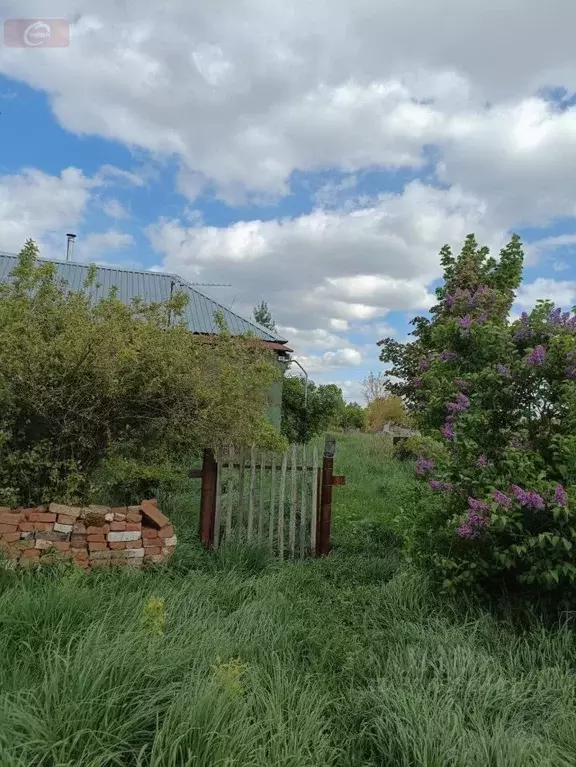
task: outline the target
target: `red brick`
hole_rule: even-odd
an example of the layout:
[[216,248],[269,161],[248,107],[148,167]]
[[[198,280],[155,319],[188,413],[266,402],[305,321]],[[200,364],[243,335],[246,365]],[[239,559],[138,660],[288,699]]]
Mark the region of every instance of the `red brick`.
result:
[[37,522],[35,523],[34,524],[34,528],[35,532],[45,532],[52,531],[53,529],[53,523],[41,522]]
[[100,533],[98,534],[88,534],[87,537],[87,542],[90,543],[105,543],[106,541],[106,537],[104,533]]
[[142,516],[140,512],[131,512],[129,511],[126,516],[126,521],[129,522],[133,523],[137,523],[142,521]]
[[109,526],[110,525],[107,524],[100,526],[88,526],[87,529],[87,534],[89,535],[94,534],[105,533],[109,532]]
[[142,530],[142,537],[145,539],[154,539],[158,538],[158,530],[151,528],[147,527],[143,527]]
[[140,523],[133,523],[127,522],[126,525],[126,531],[135,532],[140,532],[142,529],[142,524]]
[[90,552],[97,551],[104,551],[108,548],[107,547],[106,543],[96,542],[92,543],[89,543],[88,546]]
[[75,522],[73,532],[75,534],[84,534],[84,536],[87,532],[86,526],[81,522]]
[[110,508],[110,513],[117,514],[127,514],[128,510],[128,506],[123,506],[119,507],[114,507]]
[[143,547],[143,543],[142,539],[137,539],[139,540],[126,542],[126,549],[140,549]]
[[118,532],[125,531],[126,529],[126,522],[121,522],[115,521],[110,523],[110,531],[113,532]]
[[37,522],[54,523],[57,519],[57,515],[53,513],[41,512],[33,512],[27,515],[30,522]]
[[61,552],[66,552],[70,551],[70,542],[64,541],[54,541],[51,546]]
[[40,557],[40,551],[36,549],[32,549],[28,550],[24,550],[23,555],[25,558],[33,558],[35,559]]
[[0,535],[12,533],[14,533],[18,531],[18,524],[16,521],[16,524],[0,524]]
[[0,513],[0,524],[12,525],[16,524],[17,525],[25,519],[25,515],[18,513]]
[[126,548],[126,542],[109,542],[108,547],[112,550],[122,550]]
[[14,532],[12,533],[2,534],[0,537],[2,541],[3,541],[7,543],[13,543],[20,540],[20,533],[18,532]]
[[162,553],[162,548],[160,547],[148,547],[146,550],[145,554],[145,558],[149,556],[154,556],[163,554]]
[[33,532],[35,529],[35,523],[27,522],[20,522],[19,526],[18,524],[18,529],[22,532]]
[[73,544],[76,543],[80,545],[85,545],[87,542],[87,535],[75,534],[74,533],[71,537],[71,541]]
[[72,556],[75,561],[88,561],[88,552],[86,551],[76,551],[72,550]]
[[144,548],[150,548],[160,546],[163,544],[163,539],[160,539],[157,537],[153,539],[148,538],[144,538],[142,542]]
[[74,525],[76,522],[76,518],[68,516],[63,514],[59,514],[57,518],[58,523],[66,525]]
[[162,538],[170,538],[174,536],[174,528],[171,526],[166,526],[159,531],[159,537]]
[[142,508],[143,515],[158,528],[162,528],[169,525],[169,520],[157,507],[156,503],[152,501],[143,501]]

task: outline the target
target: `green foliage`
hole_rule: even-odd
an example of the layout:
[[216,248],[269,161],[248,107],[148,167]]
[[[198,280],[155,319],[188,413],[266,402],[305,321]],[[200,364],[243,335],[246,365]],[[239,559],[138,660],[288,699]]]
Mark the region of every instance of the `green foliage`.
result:
[[[213,556],[185,538],[196,495],[167,496],[161,501],[176,523],[180,540],[174,559],[164,567],[138,572],[78,574],[65,570],[37,574],[0,570],[0,763],[8,767],[126,765],[137,767],[276,767],[416,767],[572,767],[576,733],[576,648],[570,622],[546,631],[534,616],[520,633],[508,621],[500,622],[470,600],[461,607],[442,597],[426,577],[406,566],[384,534],[391,518],[404,511],[405,492],[415,481],[406,467],[382,456],[380,436],[364,435],[338,440],[335,471],[346,475],[347,486],[335,489],[335,552],[323,560],[281,567],[274,561],[255,571],[238,567],[238,560],[221,560],[215,570]],[[163,600],[166,619],[161,637],[142,630],[143,606],[152,599]]]
[[267,303],[264,301],[253,309],[253,315],[256,322],[272,332],[276,332],[276,326]]
[[430,461],[422,454],[416,470],[443,498],[436,504],[425,493],[411,531],[411,551],[441,578],[445,588],[472,588],[495,595],[502,587],[530,601],[570,606],[576,595],[576,441],[573,436],[576,423],[576,318],[543,301],[512,325],[507,320],[514,292],[521,279],[522,249],[516,236],[502,252],[498,264],[469,236],[458,259],[444,250],[445,280],[430,322],[418,322],[417,338],[404,357],[406,373],[416,348],[419,354],[418,374],[400,385],[412,391],[411,400],[423,429],[447,446],[446,454]]
[[366,427],[366,410],[357,403],[343,403],[338,419],[337,425],[339,429],[346,432],[351,431],[364,431]]
[[292,443],[306,443],[313,437],[324,432],[332,426],[339,426],[345,405],[341,390],[333,384],[325,385],[317,385],[312,381],[308,382],[307,402],[305,394],[305,378],[288,375],[284,380],[282,406],[282,434]]
[[386,422],[398,425],[411,425],[411,419],[404,402],[402,398],[395,394],[388,394],[370,401],[366,409],[366,419],[368,431],[380,431]]
[[445,444],[441,441],[425,435],[417,435],[401,440],[397,445],[394,450],[395,457],[401,460],[412,459],[416,459],[419,455],[435,461],[440,461],[446,459],[449,453]]
[[163,463],[206,446],[216,447],[226,443],[273,445],[279,440],[265,418],[267,391],[278,373],[271,357],[259,348],[232,337],[225,329],[208,343],[189,332],[179,317],[187,299],[178,293],[169,301],[148,306],[139,301],[128,307],[119,301],[114,292],[100,302],[91,299],[94,271],[81,291],[71,291],[55,277],[54,265],[37,261],[37,248],[30,240],[23,250],[11,283],[0,286],[0,490],[3,497],[25,503],[60,499],[72,501],[84,498],[90,489],[90,478],[109,456],[120,455],[147,464],[163,455]]

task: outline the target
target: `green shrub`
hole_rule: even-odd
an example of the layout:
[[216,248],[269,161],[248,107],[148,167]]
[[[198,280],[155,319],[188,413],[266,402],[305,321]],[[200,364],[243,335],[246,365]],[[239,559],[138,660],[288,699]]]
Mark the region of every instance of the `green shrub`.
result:
[[[413,377],[402,384],[412,388],[411,402],[419,414],[420,426],[445,445],[444,455],[420,454],[415,472],[440,496],[438,502],[431,502],[428,489],[415,509],[410,538],[412,553],[442,579],[445,588],[474,588],[493,594],[503,587],[533,601],[570,606],[576,594],[576,316],[544,301],[511,325],[508,316],[514,293],[521,280],[522,252],[517,236],[504,250],[498,263],[469,236],[460,257],[454,258],[446,248],[442,256],[446,276],[430,320],[415,319],[417,340],[401,355],[395,347],[395,374],[413,372]],[[383,355],[390,360],[390,348]]]
[[[98,302],[90,298],[95,274],[92,270],[82,290],[72,291],[56,277],[54,264],[37,262],[37,248],[30,240],[23,250],[10,282],[0,286],[0,499],[26,503],[50,500],[81,501],[90,490],[90,479],[106,459],[117,454],[149,465],[159,460],[161,466],[199,449],[233,443],[278,446],[279,439],[266,420],[267,392],[278,373],[269,353],[240,339],[232,338],[225,327],[209,343],[190,333],[179,317],[187,299],[178,293],[165,303],[145,305],[139,300],[128,306],[119,301],[114,291]],[[149,485],[153,479],[142,469],[133,481]],[[142,488],[123,487],[128,496]]]
[[446,446],[440,441],[428,436],[414,436],[400,440],[394,448],[394,456],[400,460],[414,459],[421,455],[429,459],[440,460],[446,456],[448,452]]

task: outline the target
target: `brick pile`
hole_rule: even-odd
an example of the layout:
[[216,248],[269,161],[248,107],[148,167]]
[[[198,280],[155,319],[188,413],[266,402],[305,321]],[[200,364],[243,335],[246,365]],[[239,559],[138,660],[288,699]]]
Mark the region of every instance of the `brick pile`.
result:
[[0,507],[0,548],[6,556],[24,566],[51,563],[64,560],[71,560],[84,569],[120,564],[139,567],[146,563],[160,563],[173,553],[177,541],[173,528],[168,519],[158,508],[155,500],[147,500],[138,506],[118,507],[112,508],[93,505],[81,508],[52,503],[47,507],[13,509]]

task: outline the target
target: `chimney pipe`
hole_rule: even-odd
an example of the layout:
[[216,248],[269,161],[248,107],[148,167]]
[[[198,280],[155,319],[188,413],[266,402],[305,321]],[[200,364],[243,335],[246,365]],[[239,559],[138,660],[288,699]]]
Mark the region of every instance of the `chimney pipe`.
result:
[[67,248],[66,261],[73,260],[74,250],[76,235],[72,233],[67,233]]

